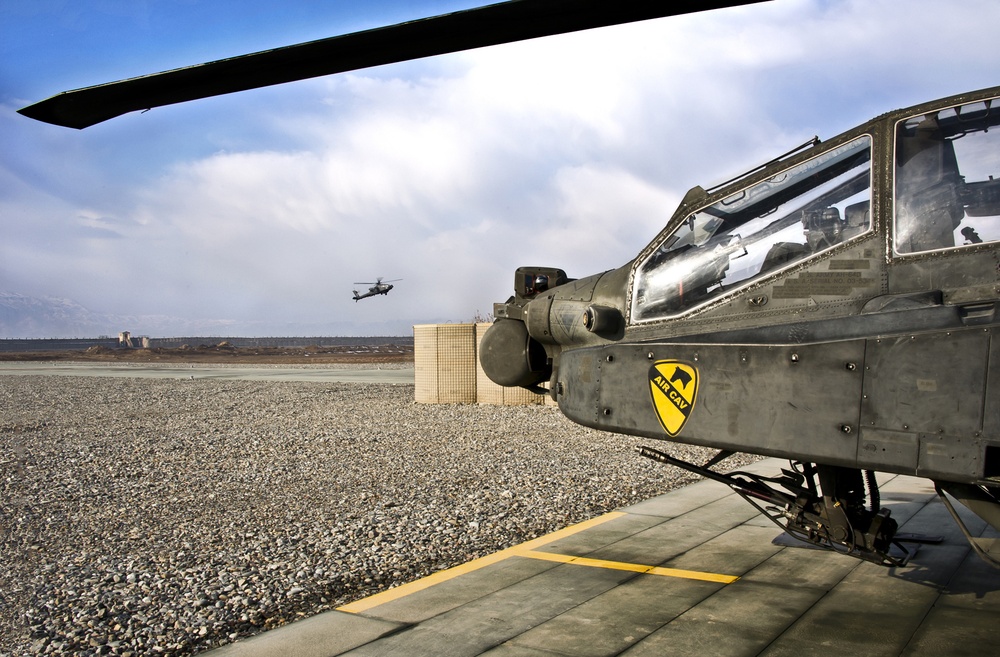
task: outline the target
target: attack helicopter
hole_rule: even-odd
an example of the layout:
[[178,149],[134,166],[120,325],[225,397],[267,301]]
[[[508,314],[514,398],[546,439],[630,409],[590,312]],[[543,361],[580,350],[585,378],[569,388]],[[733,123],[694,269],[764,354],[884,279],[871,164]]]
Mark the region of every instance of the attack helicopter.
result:
[[[640,454],[728,484],[795,538],[887,566],[904,565],[912,549],[896,539],[897,522],[880,506],[875,471],[930,478],[977,553],[996,566],[992,542],[972,537],[945,493],[961,501],[995,528],[1000,528],[1000,397],[995,373],[1000,365],[1000,344],[992,339],[1000,318],[1000,86],[891,112],[831,139],[812,142],[716,189],[692,188],[662,232],[632,261],[617,269],[574,281],[558,268],[522,267],[515,274],[513,296],[493,308],[496,320],[481,340],[481,365],[496,383],[548,390],[568,419],[602,430],[716,448],[720,454],[707,464],[684,463],[659,449],[642,447]],[[790,459],[793,465],[774,478],[712,471],[713,464],[736,451]]]
[[[555,267],[521,267],[515,271],[513,296],[494,306],[495,322],[483,337],[479,359],[486,374],[498,384],[547,392],[568,418],[582,425],[659,441],[660,448],[643,447],[640,454],[727,484],[793,537],[821,547],[886,566],[904,566],[910,554],[889,511],[881,508],[875,471],[929,478],[979,556],[998,566],[990,542],[973,537],[953,507],[953,497],[1000,530],[1000,342],[991,338],[1000,326],[1000,129],[1000,86],[887,113],[830,139],[812,141],[719,186],[691,189],[664,228],[634,259],[618,268],[578,279]],[[517,0],[59,94],[19,111],[27,117],[82,129],[123,113],[355,69],[500,43],[752,2],[605,2],[593,0]],[[738,452],[789,459],[790,466],[773,477],[712,469],[725,456]],[[716,448],[718,456],[703,464],[685,462],[667,453],[671,442]]]
[[366,298],[378,295],[387,295],[394,287],[391,283],[396,282],[403,279],[395,279],[388,281],[383,281],[382,277],[378,277],[376,282],[372,283],[368,283],[356,282],[355,285],[370,285],[368,292],[361,294],[356,290],[353,291],[353,298],[356,302]]

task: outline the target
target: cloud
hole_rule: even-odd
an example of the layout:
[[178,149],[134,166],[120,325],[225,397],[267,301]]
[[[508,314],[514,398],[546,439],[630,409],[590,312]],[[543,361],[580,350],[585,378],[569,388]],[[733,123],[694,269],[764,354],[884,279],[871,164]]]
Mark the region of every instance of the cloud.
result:
[[[689,187],[720,182],[818,135],[824,138],[891,108],[997,82],[989,60],[995,4],[973,0],[942,13],[936,2],[788,0],[491,48],[315,80],[133,116],[80,133],[0,126],[17,137],[14,151],[1,156],[0,207],[9,236],[0,270],[4,278],[43,294],[71,297],[104,312],[193,315],[244,320],[270,316],[303,323],[401,318],[462,321],[509,296],[512,270],[522,264],[552,265],[579,277],[624,264],[655,236]],[[390,296],[356,304],[349,299],[353,283],[378,277],[405,279]]]

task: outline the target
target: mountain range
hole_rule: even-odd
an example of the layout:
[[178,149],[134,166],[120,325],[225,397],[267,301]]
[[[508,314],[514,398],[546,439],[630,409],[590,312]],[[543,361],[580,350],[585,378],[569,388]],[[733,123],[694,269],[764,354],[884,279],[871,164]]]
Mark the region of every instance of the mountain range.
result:
[[[169,330],[172,336],[175,326],[179,331],[185,322],[166,316],[132,316],[105,314],[92,311],[71,299],[52,297],[33,297],[11,292],[0,291],[0,338],[74,338],[112,336],[136,326],[151,327],[159,334],[159,330]],[[224,329],[223,322],[216,329]]]
[[225,319],[192,319],[161,315],[119,315],[94,312],[71,299],[52,297],[33,297],[11,292],[0,291],[0,338],[93,338],[105,336],[115,337],[122,331],[130,331],[134,336],[165,337],[196,335],[209,336],[242,336],[246,337],[315,335],[334,336],[394,336],[411,335],[413,322],[404,320],[364,323],[333,321],[316,324],[294,324],[278,321],[241,322]]

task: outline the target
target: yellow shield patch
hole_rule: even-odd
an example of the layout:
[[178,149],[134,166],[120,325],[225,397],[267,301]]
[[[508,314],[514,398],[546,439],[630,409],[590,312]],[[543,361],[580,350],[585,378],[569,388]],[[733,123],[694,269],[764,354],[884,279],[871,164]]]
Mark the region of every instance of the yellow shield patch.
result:
[[655,411],[663,429],[672,437],[679,433],[688,419],[696,401],[699,381],[698,370],[692,365],[678,360],[662,360],[654,363],[649,370],[650,394]]

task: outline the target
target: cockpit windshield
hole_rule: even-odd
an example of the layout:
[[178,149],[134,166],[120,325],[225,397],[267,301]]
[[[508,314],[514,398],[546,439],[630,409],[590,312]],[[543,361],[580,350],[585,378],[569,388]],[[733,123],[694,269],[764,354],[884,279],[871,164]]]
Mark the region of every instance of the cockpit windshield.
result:
[[630,318],[632,322],[651,321],[682,313],[717,297],[737,285],[745,283],[813,254],[818,253],[870,230],[871,138],[863,136],[728,197],[689,216],[634,269]]
[[1000,130],[990,130],[1000,125],[1000,107],[994,107],[996,100],[960,106],[910,118],[899,123],[896,130],[895,203],[894,249],[897,254],[911,254],[978,244],[1000,240]]

